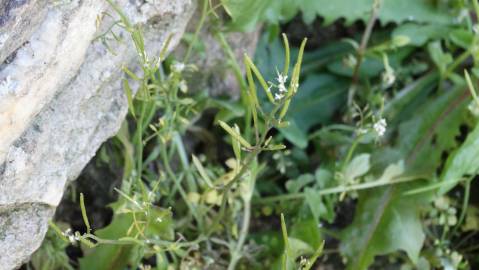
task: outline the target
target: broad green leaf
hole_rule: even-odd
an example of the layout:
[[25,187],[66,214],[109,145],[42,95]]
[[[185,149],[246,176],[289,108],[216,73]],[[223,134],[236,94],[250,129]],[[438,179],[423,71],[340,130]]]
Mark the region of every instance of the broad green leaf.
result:
[[290,236],[298,239],[306,243],[311,247],[315,249],[321,245],[323,240],[320,230],[316,222],[312,218],[300,219],[294,223],[291,227],[291,231]]
[[232,19],[232,28],[238,30],[249,31],[254,29],[256,25],[265,21],[273,23],[278,23],[278,22],[290,19],[296,14],[297,10],[295,3],[291,0],[263,0],[259,1],[255,0],[221,0],[222,3],[226,11]]
[[453,31],[452,31],[449,36],[451,41],[462,48],[467,50],[468,49],[472,46],[473,46],[474,34],[473,32],[465,30],[466,29],[457,29]]
[[302,149],[306,148],[308,144],[308,140],[307,133],[306,131],[299,128],[295,121],[291,121],[288,126],[280,129],[281,134],[289,141],[295,145],[296,146]]
[[422,246],[425,238],[418,212],[418,206],[421,202],[418,198],[408,197],[401,197],[401,191],[405,190],[405,186],[388,186],[388,187],[369,190],[360,193],[359,199],[359,203],[355,212],[354,222],[344,230],[341,237],[342,242],[340,246],[341,252],[348,257],[348,269],[360,270],[367,269],[369,265],[373,262],[375,256],[387,254],[399,250],[405,251],[413,263],[417,263]]
[[[80,269],[88,270],[92,269],[107,270],[123,269],[131,260],[130,256],[135,248],[139,248],[132,245],[101,245],[91,250],[87,250],[87,255],[80,259]],[[95,234],[104,239],[116,240],[127,235],[127,232],[133,222],[132,214],[122,214],[114,217],[112,223],[103,229],[98,230]]]
[[370,154],[362,154],[355,156],[351,161],[345,168],[343,172],[343,176],[344,178],[345,184],[350,183],[355,179],[365,174],[369,171],[370,167]]
[[441,162],[441,155],[445,152],[453,150],[457,145],[456,138],[460,133],[459,127],[464,121],[466,115],[467,103],[466,101],[467,93],[463,86],[459,86],[454,89],[441,93],[441,95],[427,102],[412,115],[410,120],[404,122],[400,125],[397,148],[402,152],[408,164],[408,170],[416,170],[422,173],[434,173]]
[[343,103],[345,99],[347,90],[347,83],[344,81],[339,81],[337,77],[324,74],[307,77],[305,81],[300,85],[300,89],[291,102],[286,119],[291,125],[279,131],[289,140],[300,148],[306,147],[307,143],[307,131],[313,126],[319,124],[328,124],[332,115]]
[[[266,22],[275,24],[279,22],[286,21],[294,17],[301,10],[305,23],[311,23],[318,16],[323,18],[325,24],[329,24],[339,19],[344,19],[347,25],[359,20],[367,21],[369,19],[374,0],[336,0],[336,1],[324,0],[222,0],[225,9],[232,19],[232,26],[237,29],[247,30],[251,30],[259,23]],[[397,24],[408,21],[417,23],[446,24],[454,24],[454,17],[448,10],[439,8],[435,6],[434,2],[423,0],[384,0],[382,3],[378,18],[384,25],[392,22]]]
[[397,27],[392,33],[393,37],[401,36],[405,36],[409,38],[409,42],[408,44],[416,46],[420,46],[424,45],[427,41],[444,37],[446,37],[451,30],[451,29],[442,25],[432,24],[423,25],[419,24],[411,23],[406,23]]
[[306,188],[304,193],[306,202],[310,209],[318,226],[320,223],[320,219],[323,219],[331,223],[334,219],[335,215],[334,208],[334,204],[328,200],[328,196],[321,196],[317,191],[310,188]]
[[[450,24],[454,23],[454,17],[448,14],[447,11],[437,9],[432,2],[425,0],[384,0],[380,9],[378,19],[384,24],[391,22],[399,23],[406,21],[412,21],[420,23],[425,23],[427,22],[439,24]],[[357,20],[367,21],[369,19],[374,0],[357,0],[353,1],[347,0],[338,0],[334,1],[324,0],[299,0],[298,4],[309,22],[313,16],[314,12],[324,18],[325,24],[329,24],[340,18],[344,18],[347,24],[352,23]]]
[[[418,212],[420,205],[426,203],[431,197],[427,194],[422,193],[416,195],[402,196],[405,192],[426,186],[428,183],[419,182],[414,185],[403,184],[363,191],[359,195],[359,203],[357,207],[353,223],[343,232],[341,250],[349,259],[349,269],[366,269],[372,263],[375,256],[392,252],[400,249],[405,251],[413,262],[417,262],[419,253],[424,239]],[[432,99],[416,111],[415,115],[401,125],[399,129],[398,144],[403,157],[407,157],[409,171],[419,170],[425,173],[434,173],[441,161],[442,152],[453,149],[456,145],[455,137],[459,134],[459,127],[464,120],[465,112],[465,88],[461,86],[446,92],[441,93],[438,97]],[[386,169],[381,179],[384,180],[386,175],[392,176],[397,174],[399,170]]]
[[[461,178],[464,175],[471,175],[476,174],[479,168],[479,125],[477,125],[473,131],[468,135],[466,140],[456,152],[450,155],[446,163],[445,168],[441,176],[441,182],[450,181]],[[445,185],[440,189],[440,193],[443,194],[450,190],[453,186],[449,185]]]
[[388,119],[392,119],[393,122],[398,122],[409,119],[410,117],[415,115],[417,109],[426,102],[429,94],[436,86],[439,75],[435,72],[426,75],[409,84],[398,92],[389,102],[385,105],[384,112]]
[[[140,245],[128,244],[115,245],[109,244],[102,244],[91,250],[87,250],[87,255],[80,259],[80,269],[91,270],[89,269],[108,270],[124,269],[127,265],[135,262],[137,258],[141,258],[143,256],[140,251]],[[174,237],[172,214],[170,210],[162,209],[154,206],[149,209],[148,216],[142,211],[136,213],[136,220],[147,224],[143,234],[148,237],[172,241]],[[136,236],[139,232],[134,225],[134,220],[133,213],[124,213],[115,215],[112,222],[106,227],[95,232],[95,235],[102,239],[113,240],[128,239]]]

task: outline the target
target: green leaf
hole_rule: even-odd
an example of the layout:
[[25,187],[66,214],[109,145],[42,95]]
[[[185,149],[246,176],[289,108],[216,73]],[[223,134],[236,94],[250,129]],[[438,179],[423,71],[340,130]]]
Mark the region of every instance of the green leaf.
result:
[[352,224],[343,231],[341,237],[342,242],[340,247],[341,251],[349,260],[348,265],[348,269],[360,270],[365,269],[373,262],[375,256],[387,254],[399,250],[404,250],[413,263],[417,263],[419,256],[425,237],[419,217],[418,206],[422,201],[415,197],[400,197],[405,187],[387,186],[389,187],[369,190],[360,193],[359,200],[354,219]]
[[453,60],[452,55],[443,51],[440,41],[436,41],[428,44],[428,50],[431,58],[434,62],[438,68],[441,74],[444,74],[448,65],[453,62]]
[[[392,22],[399,24],[406,21],[412,21],[420,23],[454,24],[454,17],[448,14],[446,10],[440,10],[436,8],[432,2],[425,0],[407,0],[395,1],[382,1],[382,5],[380,9],[378,19],[384,24]],[[347,24],[350,24],[357,20],[367,21],[369,19],[374,0],[357,0],[353,1],[347,0],[337,0],[333,2],[328,0],[299,0],[298,4],[304,15],[306,21],[311,21],[314,12],[324,18],[325,24],[329,24],[340,18],[344,18]]]
[[288,180],[286,183],[286,188],[289,193],[295,193],[299,192],[302,188],[311,183],[315,181],[315,179],[313,175],[311,174],[303,174],[298,177],[299,178]]
[[[451,181],[456,180],[467,174],[470,175],[476,174],[479,168],[479,125],[477,125],[473,131],[468,135],[466,140],[456,152],[450,155],[446,163],[445,168],[441,176],[441,181]],[[454,185],[446,185],[441,188],[439,192],[443,194],[450,190]]]
[[316,222],[311,218],[305,219],[300,219],[293,224],[291,228],[291,236],[300,240],[306,243],[311,247],[315,249],[321,245],[323,241],[323,238]]
[[289,141],[298,147],[302,149],[306,148],[308,144],[308,140],[307,133],[305,130],[300,129],[297,125],[295,121],[291,121],[293,122],[289,122],[289,126],[279,129],[282,135]]
[[224,122],[220,120],[218,120],[219,125],[228,133],[232,136],[233,139],[239,141],[243,146],[247,148],[251,148],[252,146],[235,130],[229,126]]
[[334,207],[332,203],[328,203],[328,196],[321,196],[317,191],[310,188],[306,188],[304,193],[306,202],[310,209],[314,217],[315,221],[319,226],[320,222],[320,219],[324,219],[330,223],[333,221],[335,216]]
[[[234,29],[248,30],[252,30],[258,23],[267,22],[275,24],[292,19],[298,11],[302,12],[304,21],[309,24],[318,16],[323,18],[325,24],[329,24],[341,18],[345,20],[346,24],[350,24],[358,20],[366,21],[369,19],[374,0],[335,0],[337,1],[324,0],[222,0],[225,9],[232,19],[232,25]],[[440,9],[436,7],[432,1],[424,0],[408,0],[394,1],[388,0],[382,2],[378,18],[383,24],[392,23],[398,24],[408,21],[419,23],[426,23],[446,25],[454,24],[454,16],[446,9]]]
[[319,124],[326,124],[330,122],[330,119],[333,114],[345,100],[347,87],[347,83],[331,75],[322,74],[307,77],[305,81],[301,84],[298,92],[290,104],[286,120],[290,122],[289,126],[279,131],[290,141],[300,148],[305,148],[307,145],[307,131],[313,126]]
[[466,29],[457,29],[453,31],[452,31],[449,36],[451,41],[453,42],[460,47],[467,50],[472,46],[473,46],[474,34],[473,32],[465,30]]
[[351,182],[355,179],[365,174],[369,171],[370,167],[370,154],[362,154],[355,156],[351,161],[345,168],[343,172],[344,179],[346,183],[350,183]]
[[[80,269],[88,270],[91,269],[106,270],[123,269],[130,261],[130,255],[135,247],[134,245],[101,245],[88,252],[87,255],[80,259]],[[133,222],[132,214],[119,214],[121,215],[116,215],[111,224],[104,228],[97,231],[96,235],[103,239],[107,239],[116,240],[127,235],[127,232]]]
[[260,23],[267,21],[272,23],[276,23],[280,21],[291,19],[296,14],[297,10],[293,1],[289,0],[263,0],[259,1],[255,0],[220,0],[226,11],[232,19],[231,27],[236,30],[251,31]]
[[[111,244],[102,244],[91,250],[87,250],[87,255],[80,259],[80,269],[91,270],[89,269],[106,270],[124,269],[128,264],[134,264],[137,258],[142,256],[140,249],[140,245],[130,244],[113,245]],[[136,212],[136,220],[140,222],[146,222],[146,228],[144,232],[144,236],[158,238],[166,240],[173,240],[174,236],[172,214],[170,210],[160,208],[154,206],[150,208],[147,217],[143,211]],[[115,215],[111,223],[106,227],[95,232],[95,235],[102,239],[112,240],[127,239],[132,237],[139,233],[134,224],[133,213],[123,213]]]
[[463,86],[458,86],[429,101],[424,102],[424,103],[409,120],[403,122],[399,127],[398,145],[397,149],[402,152],[403,157],[407,157],[409,165],[407,170],[415,170],[424,173],[434,173],[441,162],[441,157],[443,153],[453,150],[457,145],[456,138],[460,133],[459,127],[464,121],[467,111],[466,101],[467,93]]
[[[424,239],[418,212],[421,205],[431,200],[429,194],[422,193],[417,195],[401,196],[409,191],[426,186],[429,182],[419,182],[414,185],[403,184],[374,189],[360,192],[358,204],[353,222],[342,234],[341,250],[349,259],[349,269],[365,269],[372,263],[375,256],[389,253],[398,250],[404,250],[413,262],[417,262],[419,253]],[[463,86],[459,86],[446,92],[441,92],[439,96],[426,101],[409,120],[400,125],[397,147],[402,153],[401,157],[407,157],[409,172],[419,170],[424,173],[434,173],[441,162],[441,156],[444,151],[448,151],[456,147],[455,137],[459,134],[459,127],[464,120],[466,103],[464,101],[467,96]],[[398,174],[398,168],[390,168],[384,171],[380,179],[384,180]]]
[[451,30],[451,29],[442,25],[430,24],[424,25],[413,23],[406,23],[397,27],[392,33],[392,37],[404,36],[409,38],[409,42],[408,44],[416,46],[420,46],[424,45],[427,41],[444,37],[446,37]]
[[136,117],[135,115],[135,111],[133,101],[133,92],[131,88],[127,79],[123,79],[123,86],[126,92],[128,106],[130,113],[134,116],[132,117]]
[[210,178],[206,172],[206,171],[201,162],[195,155],[192,155],[192,159],[193,163],[201,177],[210,188],[214,187]]

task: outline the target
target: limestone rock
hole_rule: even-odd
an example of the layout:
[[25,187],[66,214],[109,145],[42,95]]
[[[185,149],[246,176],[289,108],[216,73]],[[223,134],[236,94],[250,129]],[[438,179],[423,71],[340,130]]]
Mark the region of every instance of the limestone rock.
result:
[[[192,90],[201,91],[207,88],[211,96],[223,96],[239,98],[240,94],[240,86],[232,69],[228,67],[231,62],[216,34],[217,28],[214,22],[207,20],[204,25],[199,34],[198,40],[203,44],[200,53],[194,54],[190,60],[193,63],[199,68],[198,72],[194,73],[188,81],[191,86]],[[244,69],[243,60],[245,53],[254,58],[254,56],[261,31],[261,27],[257,27],[253,32],[223,32],[224,37],[229,46],[244,76]],[[187,32],[195,32],[201,17],[201,8],[198,8],[187,26]],[[187,47],[182,44],[175,50],[175,54],[181,59],[185,56]],[[227,20],[228,15],[224,12],[220,11],[216,13],[222,20]],[[221,3],[217,0],[212,0],[213,7]]]
[[[105,12],[109,8],[105,1],[91,0],[73,0],[55,1],[33,0],[0,0],[3,11],[0,15],[0,33],[18,35],[23,38],[7,39],[0,47],[0,58],[10,55],[0,68],[0,252],[0,269],[12,269],[25,262],[40,245],[47,229],[47,223],[60,201],[66,183],[76,177],[94,154],[102,142],[116,133],[126,113],[127,103],[121,84],[121,66],[135,64],[137,55],[127,33],[118,27],[114,28],[115,34],[123,38],[122,42],[117,42],[107,31],[114,22]],[[143,25],[147,50],[152,57],[157,55],[167,37],[173,33],[172,45],[177,44],[194,9],[194,0],[165,1],[161,0],[139,1],[117,0],[120,7],[134,23]],[[101,35],[105,36],[106,44],[95,38]],[[110,10],[108,14],[116,14]],[[97,29],[99,20],[101,27]]]

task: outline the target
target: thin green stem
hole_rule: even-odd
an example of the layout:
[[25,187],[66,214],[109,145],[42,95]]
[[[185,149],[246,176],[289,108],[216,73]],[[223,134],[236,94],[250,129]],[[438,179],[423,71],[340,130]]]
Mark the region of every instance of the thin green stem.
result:
[[208,0],[203,0],[203,2],[200,20],[196,29],[193,37],[189,45],[183,61],[184,63],[188,63],[190,57],[192,52],[193,47],[199,36],[199,34],[204,25],[205,22],[208,14],[207,10],[208,8]]
[[242,250],[248,233],[250,220],[251,218],[251,199],[244,201],[243,218],[242,226],[238,241],[236,245],[234,250],[231,255],[231,259],[228,268],[228,270],[232,270],[236,269],[236,266],[239,260],[241,259],[242,255]]
[[[325,189],[317,191],[317,195],[320,196],[334,194],[359,190],[375,188],[376,187],[392,185],[407,182],[414,181],[428,177],[424,175],[422,176],[411,176],[399,177],[392,180],[388,180],[386,181],[382,180],[351,185],[347,186],[339,186]],[[254,201],[255,204],[263,204],[286,200],[297,200],[306,198],[304,193],[288,193],[290,194],[279,195],[261,198]]]

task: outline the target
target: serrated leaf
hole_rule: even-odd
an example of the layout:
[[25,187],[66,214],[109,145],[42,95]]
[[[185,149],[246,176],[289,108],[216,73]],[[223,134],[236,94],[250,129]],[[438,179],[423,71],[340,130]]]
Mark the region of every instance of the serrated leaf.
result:
[[[347,25],[359,20],[367,21],[369,19],[374,0],[337,0],[335,1],[325,0],[221,0],[227,12],[232,17],[234,29],[251,30],[259,23],[266,22],[275,24],[279,22],[291,19],[300,11],[302,12],[304,21],[309,24],[318,16],[323,18],[325,24],[329,24],[339,19],[344,19]],[[390,0],[383,1],[379,13],[378,18],[383,24],[392,23],[398,24],[408,21],[419,23],[426,23],[446,25],[455,23],[453,14],[449,14],[449,10],[436,8],[433,1],[423,0],[405,0],[397,1]]]

